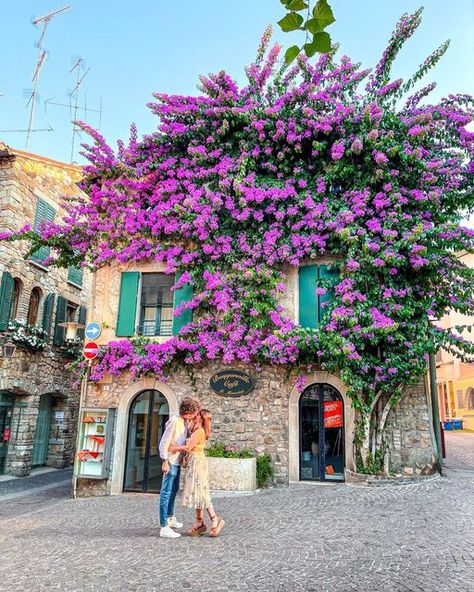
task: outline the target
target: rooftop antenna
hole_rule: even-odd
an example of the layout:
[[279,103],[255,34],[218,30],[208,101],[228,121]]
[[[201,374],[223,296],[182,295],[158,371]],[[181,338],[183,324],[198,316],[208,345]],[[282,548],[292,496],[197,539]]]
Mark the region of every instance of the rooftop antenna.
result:
[[[71,106],[72,137],[71,144],[71,162],[73,162],[74,154],[76,132],[78,132],[77,125],[77,113],[79,108],[78,104],[79,88],[85,77],[90,70],[90,68],[84,71],[83,59],[79,57],[69,72],[71,73],[76,69],[76,84],[70,94],[71,99],[74,103]],[[84,110],[87,118],[87,106],[85,104]]]
[[47,55],[44,48],[44,44],[47,26],[54,17],[71,9],[71,5],[66,5],[61,8],[55,10],[42,17],[35,18],[32,22],[35,26],[42,24],[43,28],[41,34],[40,39],[37,45],[39,52],[32,78],[33,88],[27,106],[31,103],[29,121],[27,130],[26,145],[26,149],[28,149],[33,128],[37,95],[37,89],[40,73]]

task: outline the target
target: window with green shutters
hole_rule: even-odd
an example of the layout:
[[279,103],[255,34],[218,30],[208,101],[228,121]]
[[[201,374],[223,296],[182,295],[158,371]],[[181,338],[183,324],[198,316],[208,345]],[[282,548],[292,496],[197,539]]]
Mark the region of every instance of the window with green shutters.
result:
[[[174,291],[174,302],[173,309],[175,309],[183,303],[191,300],[193,296],[193,290],[192,285],[187,284],[179,289]],[[181,329],[192,321],[192,310],[186,309],[178,316],[173,316],[173,324],[172,331],[173,335],[177,335]],[[176,283],[181,276],[181,272],[176,274]]]
[[[83,306],[79,306],[78,317],[78,322],[81,326],[86,324],[87,314],[87,308]],[[85,335],[85,327],[81,327],[83,328],[78,328],[77,335],[80,339],[84,339]]]
[[133,336],[136,332],[136,321],[137,309],[138,291],[140,280],[140,272],[122,272],[121,277],[120,293],[118,313],[116,331],[116,335],[122,337],[128,337]]
[[[34,229],[37,233],[40,230],[41,222],[46,221],[53,221],[55,216],[56,211],[54,207],[53,207],[44,200],[40,198],[38,198],[36,210],[35,214]],[[50,251],[49,247],[43,246],[31,255],[32,260],[40,263],[50,256]]]
[[67,281],[72,284],[79,287],[82,287],[83,279],[83,268],[69,267],[68,270],[68,274]]
[[337,269],[331,266],[325,265],[307,265],[299,268],[299,323],[302,327],[311,328],[318,328],[326,309],[322,304],[333,297],[332,289],[328,288],[326,293],[322,295],[316,294],[316,289],[323,284],[323,281],[330,277],[332,286],[336,283],[338,276]]
[[178,317],[173,317],[173,310],[182,303],[191,299],[193,294],[192,286],[186,286],[173,292],[171,288],[180,277],[162,273],[123,272],[121,278],[120,294],[117,321],[116,333],[117,337],[130,337],[138,333],[147,336],[169,336],[178,334],[180,330],[192,320],[192,310],[184,310]]
[[54,331],[53,344],[56,346],[60,346],[64,345],[65,341],[65,328],[58,325],[67,321],[67,310],[68,300],[62,296],[58,296],[56,310],[55,326]]
[[9,272],[3,272],[0,287],[0,331],[6,331],[10,320],[10,316],[13,298],[14,286],[14,280],[12,276]]
[[51,332],[52,323],[54,307],[55,299],[55,293],[51,293],[46,296],[44,303],[43,314],[42,327],[46,333],[46,337],[49,339]]

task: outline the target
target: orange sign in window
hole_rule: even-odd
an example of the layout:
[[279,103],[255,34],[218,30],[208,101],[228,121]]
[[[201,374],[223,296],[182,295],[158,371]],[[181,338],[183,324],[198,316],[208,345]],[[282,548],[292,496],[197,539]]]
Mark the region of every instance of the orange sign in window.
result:
[[343,426],[343,406],[342,401],[324,401],[324,428],[337,428]]

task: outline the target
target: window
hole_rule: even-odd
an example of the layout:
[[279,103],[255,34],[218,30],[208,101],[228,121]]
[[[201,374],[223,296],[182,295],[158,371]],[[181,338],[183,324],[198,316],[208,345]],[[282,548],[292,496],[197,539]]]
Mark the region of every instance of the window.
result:
[[42,294],[40,288],[34,288],[31,293],[29,302],[28,313],[27,321],[30,326],[36,324],[38,317],[38,312]]
[[70,267],[69,266],[68,271],[67,281],[72,284],[78,287],[82,287],[83,279],[83,268]]
[[[35,215],[34,226],[34,231],[39,233],[43,221],[53,221],[57,210],[42,199],[38,198]],[[50,249],[46,246],[41,247],[31,255],[31,259],[41,264],[50,254]]]
[[67,303],[66,310],[66,322],[73,322],[75,321],[76,311],[78,307],[77,304],[68,301]]
[[[325,305],[333,296],[331,287],[326,285],[328,283],[333,286],[337,283],[339,275],[337,269],[333,266],[321,264],[322,265],[309,265],[300,267],[299,272],[299,323],[302,327],[311,328],[318,328],[322,320],[325,313]],[[324,287],[327,291],[323,294],[317,293],[317,287]]]
[[22,289],[22,281],[18,278],[14,278],[13,283],[12,303],[11,308],[10,315],[10,319],[13,320],[17,318],[18,312],[19,303]]
[[172,335],[173,317],[173,295],[171,288],[174,284],[174,275],[169,275],[162,273],[142,273],[140,305],[140,311],[139,330],[140,334],[148,336],[157,336],[159,335],[168,336]]

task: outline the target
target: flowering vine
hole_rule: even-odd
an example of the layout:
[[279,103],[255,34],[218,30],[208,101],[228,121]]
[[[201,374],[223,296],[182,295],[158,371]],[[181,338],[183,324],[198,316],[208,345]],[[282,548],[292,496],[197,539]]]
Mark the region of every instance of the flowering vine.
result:
[[[152,373],[163,380],[175,364],[194,365],[219,358],[223,361],[319,368],[340,372],[358,413],[357,450],[364,467],[383,445],[383,430],[390,410],[403,393],[426,372],[427,355],[441,346],[466,359],[474,353],[473,346],[453,331],[440,328],[429,319],[441,317],[448,308],[472,315],[472,273],[456,255],[473,247],[473,231],[461,226],[462,213],[473,209],[473,164],[474,134],[465,129],[474,114],[472,97],[453,94],[435,104],[423,102],[434,87],[432,83],[405,99],[405,95],[447,50],[447,43],[431,54],[408,81],[390,79],[391,67],[400,49],[420,24],[421,10],[401,18],[376,69],[363,71],[346,56],[337,61],[334,51],[321,56],[314,65],[300,55],[295,65],[278,67],[279,46],[268,49],[269,35],[265,34],[255,62],[246,69],[248,84],[241,89],[226,72],[200,78],[201,95],[195,97],[157,94],[149,107],[159,118],[158,131],[139,140],[133,127],[129,143],[114,151],[98,133],[84,124],[94,143],[86,148],[87,164],[82,186],[89,199],[69,198],[65,205],[68,214],[60,223],[45,223],[40,237],[25,228],[35,251],[41,243],[52,247],[56,265],[85,264],[93,266],[154,259],[165,263],[168,273],[183,272],[176,286],[193,285],[193,298],[181,307],[194,310],[194,320],[164,344],[132,340],[113,341],[104,349],[92,370],[91,379],[128,370],[134,375]],[[322,280],[318,292],[333,291],[319,329],[302,328],[282,307],[288,270],[330,254],[340,277],[334,285]]]

